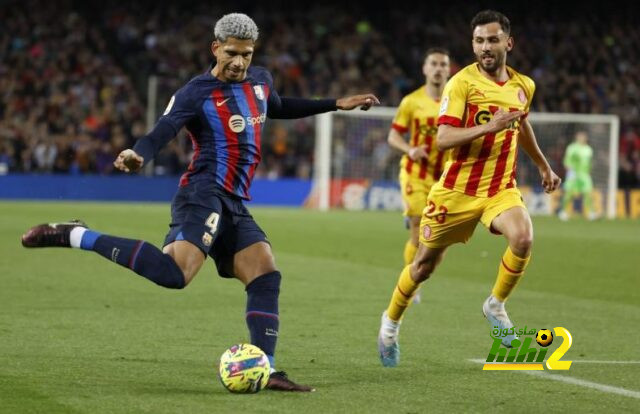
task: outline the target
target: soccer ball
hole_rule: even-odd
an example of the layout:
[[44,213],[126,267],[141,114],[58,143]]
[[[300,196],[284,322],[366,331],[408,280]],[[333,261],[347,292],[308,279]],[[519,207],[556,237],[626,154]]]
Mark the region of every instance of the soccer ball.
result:
[[268,357],[259,347],[249,344],[236,344],[225,351],[220,358],[219,369],[219,376],[222,383],[228,391],[235,393],[256,393],[266,386],[269,378],[270,370],[270,365]]
[[540,346],[545,347],[549,346],[552,342],[553,340],[553,336],[552,332],[548,329],[541,329],[537,332],[536,337],[536,341]]

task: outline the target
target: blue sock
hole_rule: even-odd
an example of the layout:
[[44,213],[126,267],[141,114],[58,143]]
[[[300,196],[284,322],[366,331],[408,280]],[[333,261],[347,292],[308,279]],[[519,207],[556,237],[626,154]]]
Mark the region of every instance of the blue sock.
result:
[[279,324],[278,307],[278,301],[281,277],[280,272],[274,271],[258,277],[246,286],[247,297],[246,322],[250,332],[251,339],[251,343],[262,349],[268,357],[272,368],[273,368],[275,363],[274,356],[278,333]]
[[82,236],[81,245],[82,250],[91,250],[116,263],[127,268],[157,284],[168,288],[181,289],[186,285],[183,273],[171,256],[164,253],[154,246],[141,240],[134,240],[105,235],[88,229]]

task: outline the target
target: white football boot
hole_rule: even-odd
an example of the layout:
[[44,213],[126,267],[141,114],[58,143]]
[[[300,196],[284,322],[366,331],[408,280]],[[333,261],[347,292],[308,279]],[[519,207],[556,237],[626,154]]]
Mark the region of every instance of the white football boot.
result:
[[[483,314],[489,323],[491,330],[499,329],[501,333],[505,329],[509,330],[514,327],[514,326],[506,312],[504,304],[492,295],[490,295],[483,304]],[[513,340],[520,338],[514,333],[502,337],[502,344],[506,347],[510,348]]]
[[378,348],[381,361],[383,366],[388,367],[394,367],[398,365],[400,353],[398,341],[399,329],[401,322],[394,322],[387,317],[387,313],[385,310],[382,315],[381,322],[378,338]]

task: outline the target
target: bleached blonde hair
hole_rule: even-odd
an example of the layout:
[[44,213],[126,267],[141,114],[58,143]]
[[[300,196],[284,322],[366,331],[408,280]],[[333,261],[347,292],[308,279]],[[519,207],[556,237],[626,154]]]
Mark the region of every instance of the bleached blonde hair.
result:
[[245,14],[239,13],[231,13],[224,16],[217,21],[214,28],[214,35],[216,40],[224,42],[230,37],[242,40],[250,39],[256,41],[258,38],[259,33],[258,28],[254,21],[250,17]]

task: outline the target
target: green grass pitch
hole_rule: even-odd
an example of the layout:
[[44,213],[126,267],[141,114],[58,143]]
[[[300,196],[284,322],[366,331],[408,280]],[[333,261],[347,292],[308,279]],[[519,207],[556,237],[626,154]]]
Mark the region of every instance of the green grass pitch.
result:
[[[125,237],[142,238],[159,246],[165,235],[169,217],[169,204],[0,202],[0,413],[359,413],[488,412],[632,412],[640,408],[640,225],[639,221],[560,222],[553,218],[534,218],[535,241],[532,261],[522,282],[507,305],[515,325],[539,328],[566,327],[573,335],[573,345],[563,359],[575,361],[570,370],[543,373],[628,390],[626,395],[514,372],[488,372],[469,359],[486,358],[492,341],[480,308],[492,286],[505,242],[479,226],[470,244],[452,246],[440,268],[423,288],[423,303],[411,306],[405,318],[400,339],[402,355],[399,368],[382,368],[377,355],[376,338],[380,317],[399,274],[405,233],[399,212],[318,212],[294,209],[253,208],[253,214],[269,236],[283,277],[280,306],[281,328],[277,356],[278,368],[286,370],[293,379],[318,387],[312,395],[264,392],[254,395],[230,395],[216,377],[217,359],[228,346],[248,339],[244,319],[245,295],[240,282],[218,278],[212,262],[208,262],[191,285],[183,291],[165,290],[97,255],[68,249],[27,250],[21,247],[19,237],[30,225],[79,217],[96,229]],[[633,363],[604,364],[592,361],[637,361]]]

